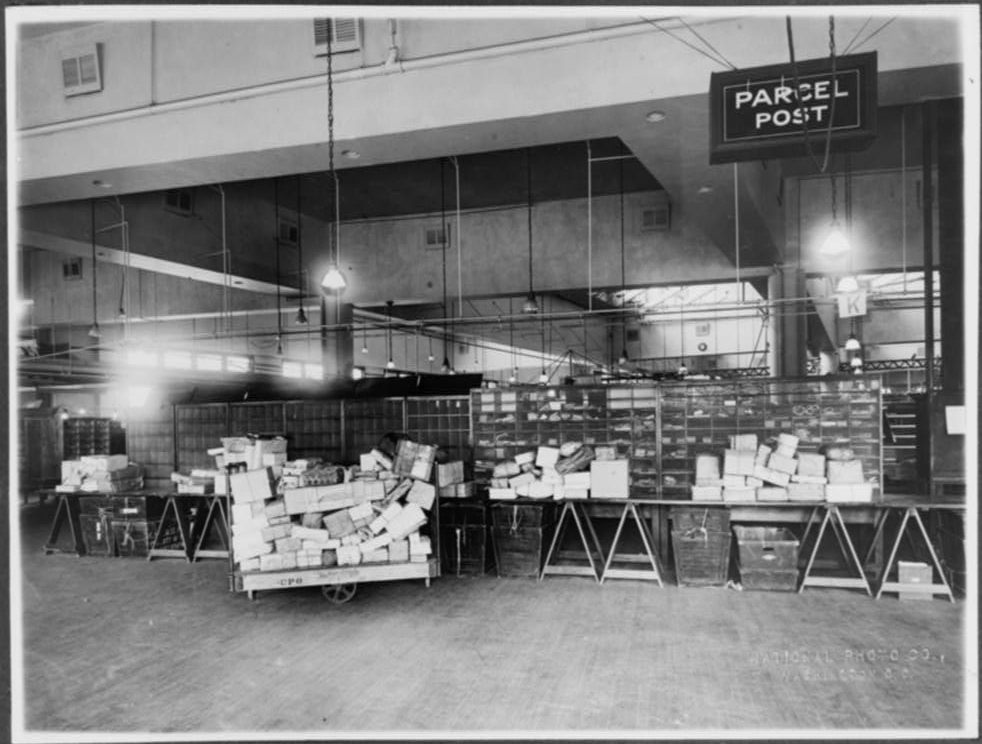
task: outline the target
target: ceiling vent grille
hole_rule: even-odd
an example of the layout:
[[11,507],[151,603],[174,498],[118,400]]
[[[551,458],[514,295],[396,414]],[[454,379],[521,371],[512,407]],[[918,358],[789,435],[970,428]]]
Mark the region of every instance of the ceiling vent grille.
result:
[[666,231],[670,229],[671,225],[671,211],[670,206],[668,203],[651,207],[646,207],[641,210],[640,230],[643,232]]
[[297,221],[293,217],[280,215],[278,225],[278,239],[279,243],[289,245],[298,245],[299,237],[299,233]]
[[175,189],[164,192],[164,205],[167,210],[184,216],[189,216],[193,215],[194,205],[193,192],[189,189]]
[[61,60],[63,91],[66,97],[76,95],[102,91],[101,73],[99,61],[99,45],[91,44],[63,52]]
[[448,245],[448,236],[446,227],[442,228],[438,225],[424,228],[423,243],[425,249],[430,250],[439,250]]
[[63,262],[63,279],[67,281],[78,280],[82,279],[82,259],[77,257],[75,258],[71,258]]
[[360,27],[358,19],[350,18],[338,18],[334,19],[318,18],[313,20],[313,30],[314,54],[320,56],[326,55],[328,34],[331,34],[332,52],[345,52],[356,51],[360,49]]

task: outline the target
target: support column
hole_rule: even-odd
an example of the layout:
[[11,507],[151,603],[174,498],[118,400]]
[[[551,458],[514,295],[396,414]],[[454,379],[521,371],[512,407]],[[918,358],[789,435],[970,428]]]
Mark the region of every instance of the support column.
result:
[[335,377],[344,377],[349,375],[353,364],[353,334],[351,328],[353,317],[353,305],[334,297],[330,296],[321,298],[321,326],[320,330],[322,361],[326,378]]
[[[806,376],[806,318],[807,304],[804,300],[792,302],[781,302],[774,307],[772,319],[771,348],[769,356],[772,376],[781,377],[791,377]],[[768,296],[775,300],[796,300],[805,296],[805,277],[799,265],[785,265],[780,267],[768,280]]]

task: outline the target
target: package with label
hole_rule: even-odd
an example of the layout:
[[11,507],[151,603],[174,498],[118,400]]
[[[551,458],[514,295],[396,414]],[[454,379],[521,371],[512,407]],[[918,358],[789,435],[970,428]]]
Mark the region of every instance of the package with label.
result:
[[354,565],[358,565],[361,561],[361,552],[357,545],[353,546],[341,546],[336,551],[337,566]]
[[752,502],[756,500],[755,489],[747,487],[731,487],[727,486],[722,489],[723,502]]
[[583,445],[579,442],[568,442],[561,445],[559,449],[559,456],[565,458],[573,456]]
[[406,498],[407,502],[417,504],[424,510],[429,511],[432,507],[436,497],[436,491],[434,486],[428,483],[421,481],[415,481]]
[[371,450],[369,454],[373,458],[380,469],[392,471],[394,465],[394,460],[380,450],[376,448]]
[[291,525],[287,523],[270,526],[262,529],[262,537],[265,542],[272,542],[284,538],[289,537],[291,530]]
[[825,484],[812,483],[792,482],[787,487],[789,501],[820,502],[825,500]]
[[368,472],[374,472],[379,469],[378,462],[372,454],[361,454],[359,458],[359,467],[361,471]]
[[754,461],[755,466],[766,466],[768,460],[773,450],[768,446],[764,444],[760,444],[757,449]]
[[792,475],[796,472],[798,465],[798,461],[788,456],[783,455],[777,450],[769,456],[766,468],[790,475]]
[[563,476],[563,484],[566,488],[581,489],[589,490],[592,486],[591,475],[590,471],[577,471],[579,472],[570,473]]
[[789,474],[776,471],[766,467],[756,466],[752,476],[767,483],[783,487],[788,485],[791,477]]
[[383,548],[390,544],[393,540],[392,535],[388,533],[382,533],[360,544],[359,547],[363,555]]
[[756,449],[749,451],[728,449],[724,451],[724,467],[723,472],[727,475],[754,475],[754,463],[756,455]]
[[388,524],[387,529],[393,540],[401,538],[418,529],[427,522],[425,514],[417,504],[410,503],[405,506],[400,513],[390,520]]
[[298,538],[302,540],[308,540],[320,542],[326,542],[330,539],[330,535],[327,529],[308,528],[297,524],[291,524],[290,536]]
[[868,503],[872,501],[873,490],[872,485],[868,483],[852,484],[831,484],[825,485],[826,500],[831,503]]
[[617,460],[617,452],[615,447],[609,446],[598,446],[594,448],[595,460],[608,461]]
[[326,515],[323,519],[323,523],[329,534],[333,538],[342,538],[354,533],[357,529],[350,515],[347,510],[341,510]]
[[513,477],[509,479],[509,486],[516,490],[522,486],[535,482],[536,478],[530,471]]
[[560,455],[560,449],[546,446],[539,446],[536,454],[535,465],[540,468],[555,467]]
[[692,500],[697,501],[718,501],[722,500],[722,487],[718,486],[706,486],[696,485],[691,487]]
[[276,552],[283,553],[294,552],[301,549],[302,541],[300,538],[292,537],[284,537],[275,540],[275,544]]
[[464,465],[463,461],[452,461],[447,463],[437,464],[437,487],[444,487],[453,485],[464,482]]
[[408,539],[402,539],[400,540],[391,542],[388,546],[388,558],[390,562],[406,562],[409,560],[410,552]]
[[[716,485],[721,485],[725,487],[743,488],[748,486],[747,482],[748,476],[738,475],[724,475]],[[710,486],[714,484],[706,484]]]
[[415,532],[408,535],[409,539],[410,555],[428,556],[432,554],[432,545],[429,537]]
[[829,484],[863,484],[865,480],[863,475],[862,462],[858,460],[829,460],[827,464],[827,475]]
[[788,490],[784,487],[772,486],[764,486],[757,489],[757,502],[784,502],[789,500]]
[[804,476],[819,476],[824,477],[826,472],[826,459],[824,455],[816,453],[798,452],[797,455],[798,462],[797,475]]
[[275,489],[272,472],[268,467],[260,469],[231,474],[229,478],[234,503],[242,503],[269,500],[275,497]]
[[498,500],[512,500],[517,497],[517,493],[515,489],[509,488],[489,488],[488,493],[489,499]]
[[263,571],[284,570],[284,558],[282,555],[274,553],[264,555],[260,556],[260,570]]
[[709,481],[714,482],[720,480],[720,471],[719,458],[715,455],[701,454],[696,456],[695,471],[696,484],[701,484]]
[[531,498],[540,499],[552,497],[554,492],[554,485],[540,481],[537,481],[532,483],[528,484],[528,496]]
[[628,460],[616,460],[604,461],[594,460],[591,464],[590,474],[591,478],[591,490],[593,498],[627,499],[629,495],[629,489]]
[[521,471],[519,464],[513,460],[506,461],[496,464],[493,471],[493,478],[506,479],[518,475]]
[[536,453],[532,451],[516,454],[514,457],[514,462],[519,466],[534,464]]
[[799,437],[785,433],[779,433],[777,441],[777,451],[785,457],[794,457],[799,443]]
[[758,439],[756,434],[739,434],[728,436],[730,450],[749,451],[756,451],[758,447]]

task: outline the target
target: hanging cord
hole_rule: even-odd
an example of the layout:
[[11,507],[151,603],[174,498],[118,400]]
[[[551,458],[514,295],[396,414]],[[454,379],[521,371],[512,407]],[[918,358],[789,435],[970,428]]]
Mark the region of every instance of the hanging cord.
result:
[[708,53],[667,29],[661,27],[654,20],[641,16],[641,20],[650,24],[659,31],[668,35],[706,57],[717,64],[725,67],[728,66],[732,69],[736,69],[729,63],[714,56]]
[[867,36],[860,42],[853,47],[851,43],[842,54],[847,54],[854,48],[858,48],[862,46],[877,35],[889,25],[896,20],[896,17],[892,17]]
[[[621,262],[622,284],[621,290],[622,298],[622,308],[626,309],[627,302],[626,287],[625,237],[624,210],[624,174],[623,159],[618,161],[619,171],[619,201],[620,235]],[[626,330],[627,320],[626,313],[622,321],[622,351],[626,353],[627,345],[627,339]],[[623,155],[623,143],[621,143],[621,150]]]
[[92,300],[93,322],[93,328],[97,329],[97,282],[96,259],[96,241],[95,218],[95,200],[93,199],[90,206],[91,216],[91,243],[92,265]]
[[[831,75],[833,90],[826,133],[825,151],[823,160],[820,165],[814,153],[809,136],[810,131],[808,127],[806,115],[802,117],[802,130],[807,153],[813,164],[820,173],[824,174],[828,168],[831,140],[831,135],[834,121],[836,96],[835,95],[836,69],[836,60],[834,30],[834,16],[829,16],[829,45],[831,64]],[[796,100],[800,94],[800,80],[795,56],[791,17],[786,15],[786,26],[790,58],[795,89]]]
[[528,239],[529,247],[528,254],[529,276],[529,289],[530,297],[533,293],[533,268],[532,247],[533,243],[532,230],[532,184],[530,154],[530,148],[526,148],[526,164],[527,186],[527,211]]
[[277,308],[277,353],[282,353],[282,328],[281,305],[280,270],[280,240],[279,233],[280,227],[279,204],[279,179],[274,177],[274,205],[275,227],[274,231],[275,247],[275,260],[276,282],[277,288],[276,292]]
[[[335,144],[334,137],[334,111],[332,38],[334,31],[334,19],[331,19],[327,39],[327,72],[328,94],[328,124],[329,176],[332,200],[335,213],[335,220],[334,231],[329,231],[329,252],[338,268],[340,268],[339,249],[339,219],[339,202],[334,157]],[[337,237],[333,234],[337,230]]]
[[459,578],[461,574],[462,550],[462,528],[458,525],[455,529],[456,539],[456,574]]
[[298,260],[298,286],[300,293],[298,301],[298,322],[302,317],[305,324],[306,322],[304,307],[303,308],[306,290],[303,279],[304,275],[303,270],[302,237],[302,215],[301,181],[301,177],[298,173],[296,180],[296,194],[297,204],[296,208],[297,218],[297,238]]
[[843,50],[844,55],[849,53],[860,34],[864,31],[871,21],[873,19],[869,16],[863,24],[862,24],[853,37]]
[[709,49],[715,54],[718,59],[723,61],[732,70],[739,69],[728,60],[727,58],[701,35],[697,31],[687,24],[683,18],[679,17],[678,20],[687,30],[695,36]]

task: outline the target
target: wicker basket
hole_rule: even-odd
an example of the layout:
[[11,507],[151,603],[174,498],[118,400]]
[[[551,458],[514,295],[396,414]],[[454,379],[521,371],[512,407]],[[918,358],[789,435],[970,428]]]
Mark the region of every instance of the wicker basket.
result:
[[687,531],[672,530],[672,539],[677,583],[681,585],[706,586],[725,585],[728,575],[731,536],[729,531],[715,531],[695,529]]
[[712,531],[722,532],[730,530],[730,513],[727,507],[700,507],[673,507],[670,512],[673,530],[681,532],[687,532],[691,530],[703,528]]

